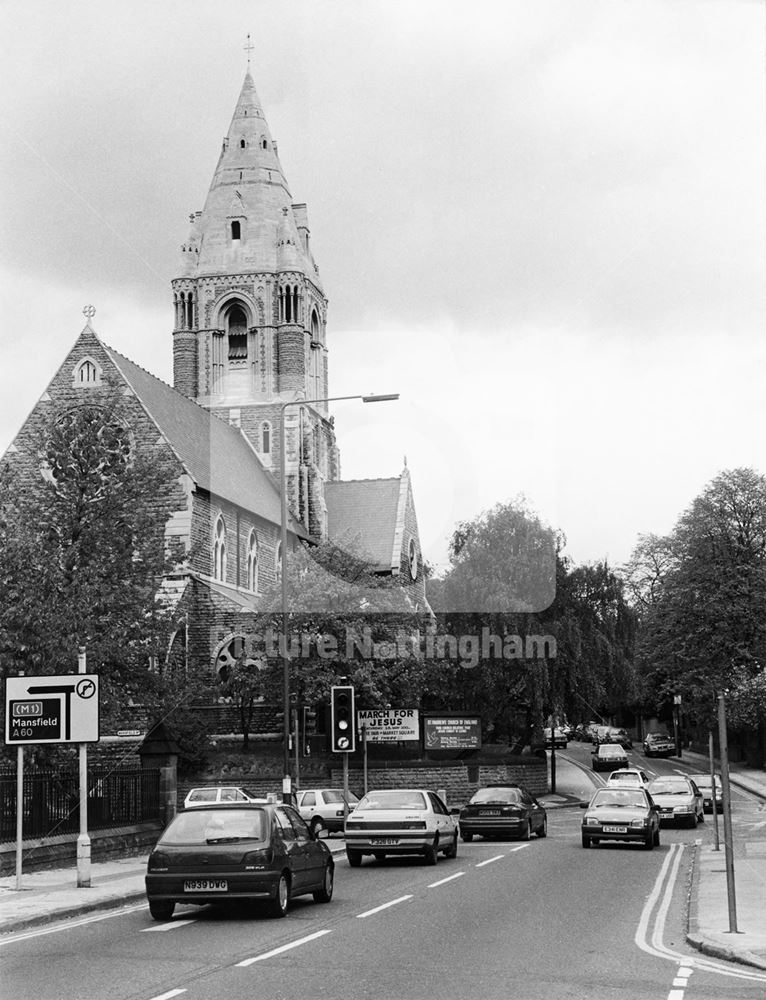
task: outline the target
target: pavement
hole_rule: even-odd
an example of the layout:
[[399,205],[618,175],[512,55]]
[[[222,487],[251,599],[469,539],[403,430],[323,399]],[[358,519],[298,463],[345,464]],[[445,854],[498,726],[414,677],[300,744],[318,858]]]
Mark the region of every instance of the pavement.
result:
[[[706,954],[766,970],[766,809],[740,815],[734,830],[735,920],[731,921],[727,888],[723,822],[719,817],[719,851],[714,850],[712,815],[707,815],[695,853],[692,884],[689,901],[687,940],[690,945]],[[0,878],[0,935],[8,935],[31,929],[55,920],[81,918],[98,911],[113,910],[141,903],[145,898],[144,883],[147,855],[116,860],[91,862],[90,887],[78,887],[76,866],[47,871],[22,873],[20,890],[15,875]],[[730,768],[730,782],[740,790],[752,792],[766,800],[766,772],[734,764]],[[548,809],[578,807],[582,795],[562,792],[539,797]],[[707,757],[683,751],[683,759],[703,771],[708,769]],[[345,845],[342,837],[334,835],[325,840],[333,853],[344,852]]]

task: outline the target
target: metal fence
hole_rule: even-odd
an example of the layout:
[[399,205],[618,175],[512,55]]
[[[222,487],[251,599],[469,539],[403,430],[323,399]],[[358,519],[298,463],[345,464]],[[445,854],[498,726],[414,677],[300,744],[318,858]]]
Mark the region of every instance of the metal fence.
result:
[[[158,769],[116,768],[89,768],[88,775],[88,830],[101,830],[161,819],[160,786],[160,773]],[[23,839],[38,839],[79,832],[79,770],[56,771],[32,770],[23,772]],[[14,770],[2,769],[0,773],[0,843],[16,840],[17,778]]]

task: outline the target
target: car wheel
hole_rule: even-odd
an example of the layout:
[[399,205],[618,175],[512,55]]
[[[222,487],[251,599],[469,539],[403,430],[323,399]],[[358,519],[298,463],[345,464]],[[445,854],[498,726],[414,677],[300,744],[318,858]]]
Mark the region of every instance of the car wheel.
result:
[[362,860],[362,853],[359,851],[347,848],[346,851],[347,859],[350,867],[357,867],[361,866]]
[[653,838],[654,846],[659,847],[660,845],[660,832],[659,826],[654,830]]
[[698,820],[701,824],[705,822],[705,812],[704,807],[703,809],[698,815]]
[[591,846],[591,838],[583,833],[582,835],[582,847],[588,850]]
[[467,832],[461,831],[461,839],[465,842],[472,842],[474,834]]
[[158,901],[149,900],[149,905],[150,913],[153,919],[157,921],[169,921],[173,915],[175,906],[174,902]]
[[457,856],[458,844],[458,836],[456,831],[450,846],[444,851],[445,858],[454,858]]
[[531,820],[528,819],[524,830],[521,835],[521,839],[526,841],[530,839],[531,835]]
[[321,817],[314,817],[311,822],[311,830],[315,837],[319,838],[323,831],[326,831],[326,826],[324,822]]
[[289,884],[288,877],[284,872],[280,876],[275,895],[271,901],[269,908],[272,915],[276,917],[284,917],[287,913],[289,901]]
[[435,840],[433,845],[427,845],[424,851],[424,855],[425,863],[430,866],[436,865],[438,861],[439,846],[438,837]]
[[328,903],[332,900],[334,885],[334,866],[329,863],[325,871],[323,884],[321,888],[313,892],[313,898],[316,903]]
[[697,829],[696,828],[698,824],[698,819],[697,814],[695,811],[690,818],[688,825],[693,829]]
[[655,841],[653,831],[649,830],[647,833],[643,843],[643,846],[645,850],[651,851],[655,845]]
[[547,816],[543,818],[542,823],[540,827],[537,831],[537,835],[539,838],[543,838],[547,836]]
[[374,854],[374,858],[377,862],[381,862],[384,861],[386,856],[384,852],[375,852]]

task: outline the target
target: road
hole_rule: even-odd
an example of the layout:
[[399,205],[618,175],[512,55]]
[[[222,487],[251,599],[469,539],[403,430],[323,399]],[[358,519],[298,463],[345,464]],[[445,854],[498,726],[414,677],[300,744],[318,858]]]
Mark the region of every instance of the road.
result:
[[[9,1000],[235,1000],[343,997],[353,1000],[431,1000],[442,995],[469,1000],[570,1000],[761,1000],[766,994],[766,976],[712,960],[688,973],[687,957],[701,958],[684,944],[684,911],[691,846],[696,838],[712,835],[709,821],[697,831],[662,829],[662,848],[649,853],[631,845],[605,845],[583,852],[579,838],[580,809],[549,811],[549,836],[544,840],[460,843],[458,857],[428,868],[418,860],[394,859],[379,863],[367,858],[360,869],[351,869],[339,855],[335,898],[329,906],[298,899],[285,920],[272,920],[256,910],[220,911],[209,908],[178,907],[173,922],[153,923],[144,905],[77,925],[52,925],[1,946],[0,998]],[[584,778],[561,756],[558,787]],[[589,749],[572,743],[566,757],[589,762]],[[653,770],[666,774],[680,766],[674,761],[650,761]],[[736,803],[735,814],[757,807],[743,796]]]

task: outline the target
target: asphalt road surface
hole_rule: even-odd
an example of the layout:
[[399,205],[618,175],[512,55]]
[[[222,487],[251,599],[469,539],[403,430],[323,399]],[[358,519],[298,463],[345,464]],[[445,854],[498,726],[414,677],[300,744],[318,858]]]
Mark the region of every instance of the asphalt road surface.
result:
[[[381,863],[366,858],[361,868],[350,870],[343,855],[338,855],[335,898],[329,905],[316,905],[308,898],[295,901],[286,920],[274,920],[257,909],[177,908],[174,920],[164,924],[152,921],[145,904],[115,913],[44,927],[0,945],[0,996],[5,1000],[288,1000],[331,997],[346,1000],[429,1000],[444,996],[468,1000],[655,1000],[762,1000],[766,995],[766,974],[711,959],[699,966],[700,955],[685,946],[684,925],[689,860],[694,839],[713,835],[710,821],[695,830],[662,829],[662,848],[649,852],[632,845],[604,845],[586,852],[580,847],[580,809],[550,810],[547,839],[461,843],[456,857],[429,868],[418,859],[390,859]],[[559,784],[584,780],[573,764],[560,757]],[[660,774],[681,768],[676,760],[644,762]],[[572,743],[566,757],[589,762],[589,749]],[[742,795],[734,806],[736,812],[757,808]]]

